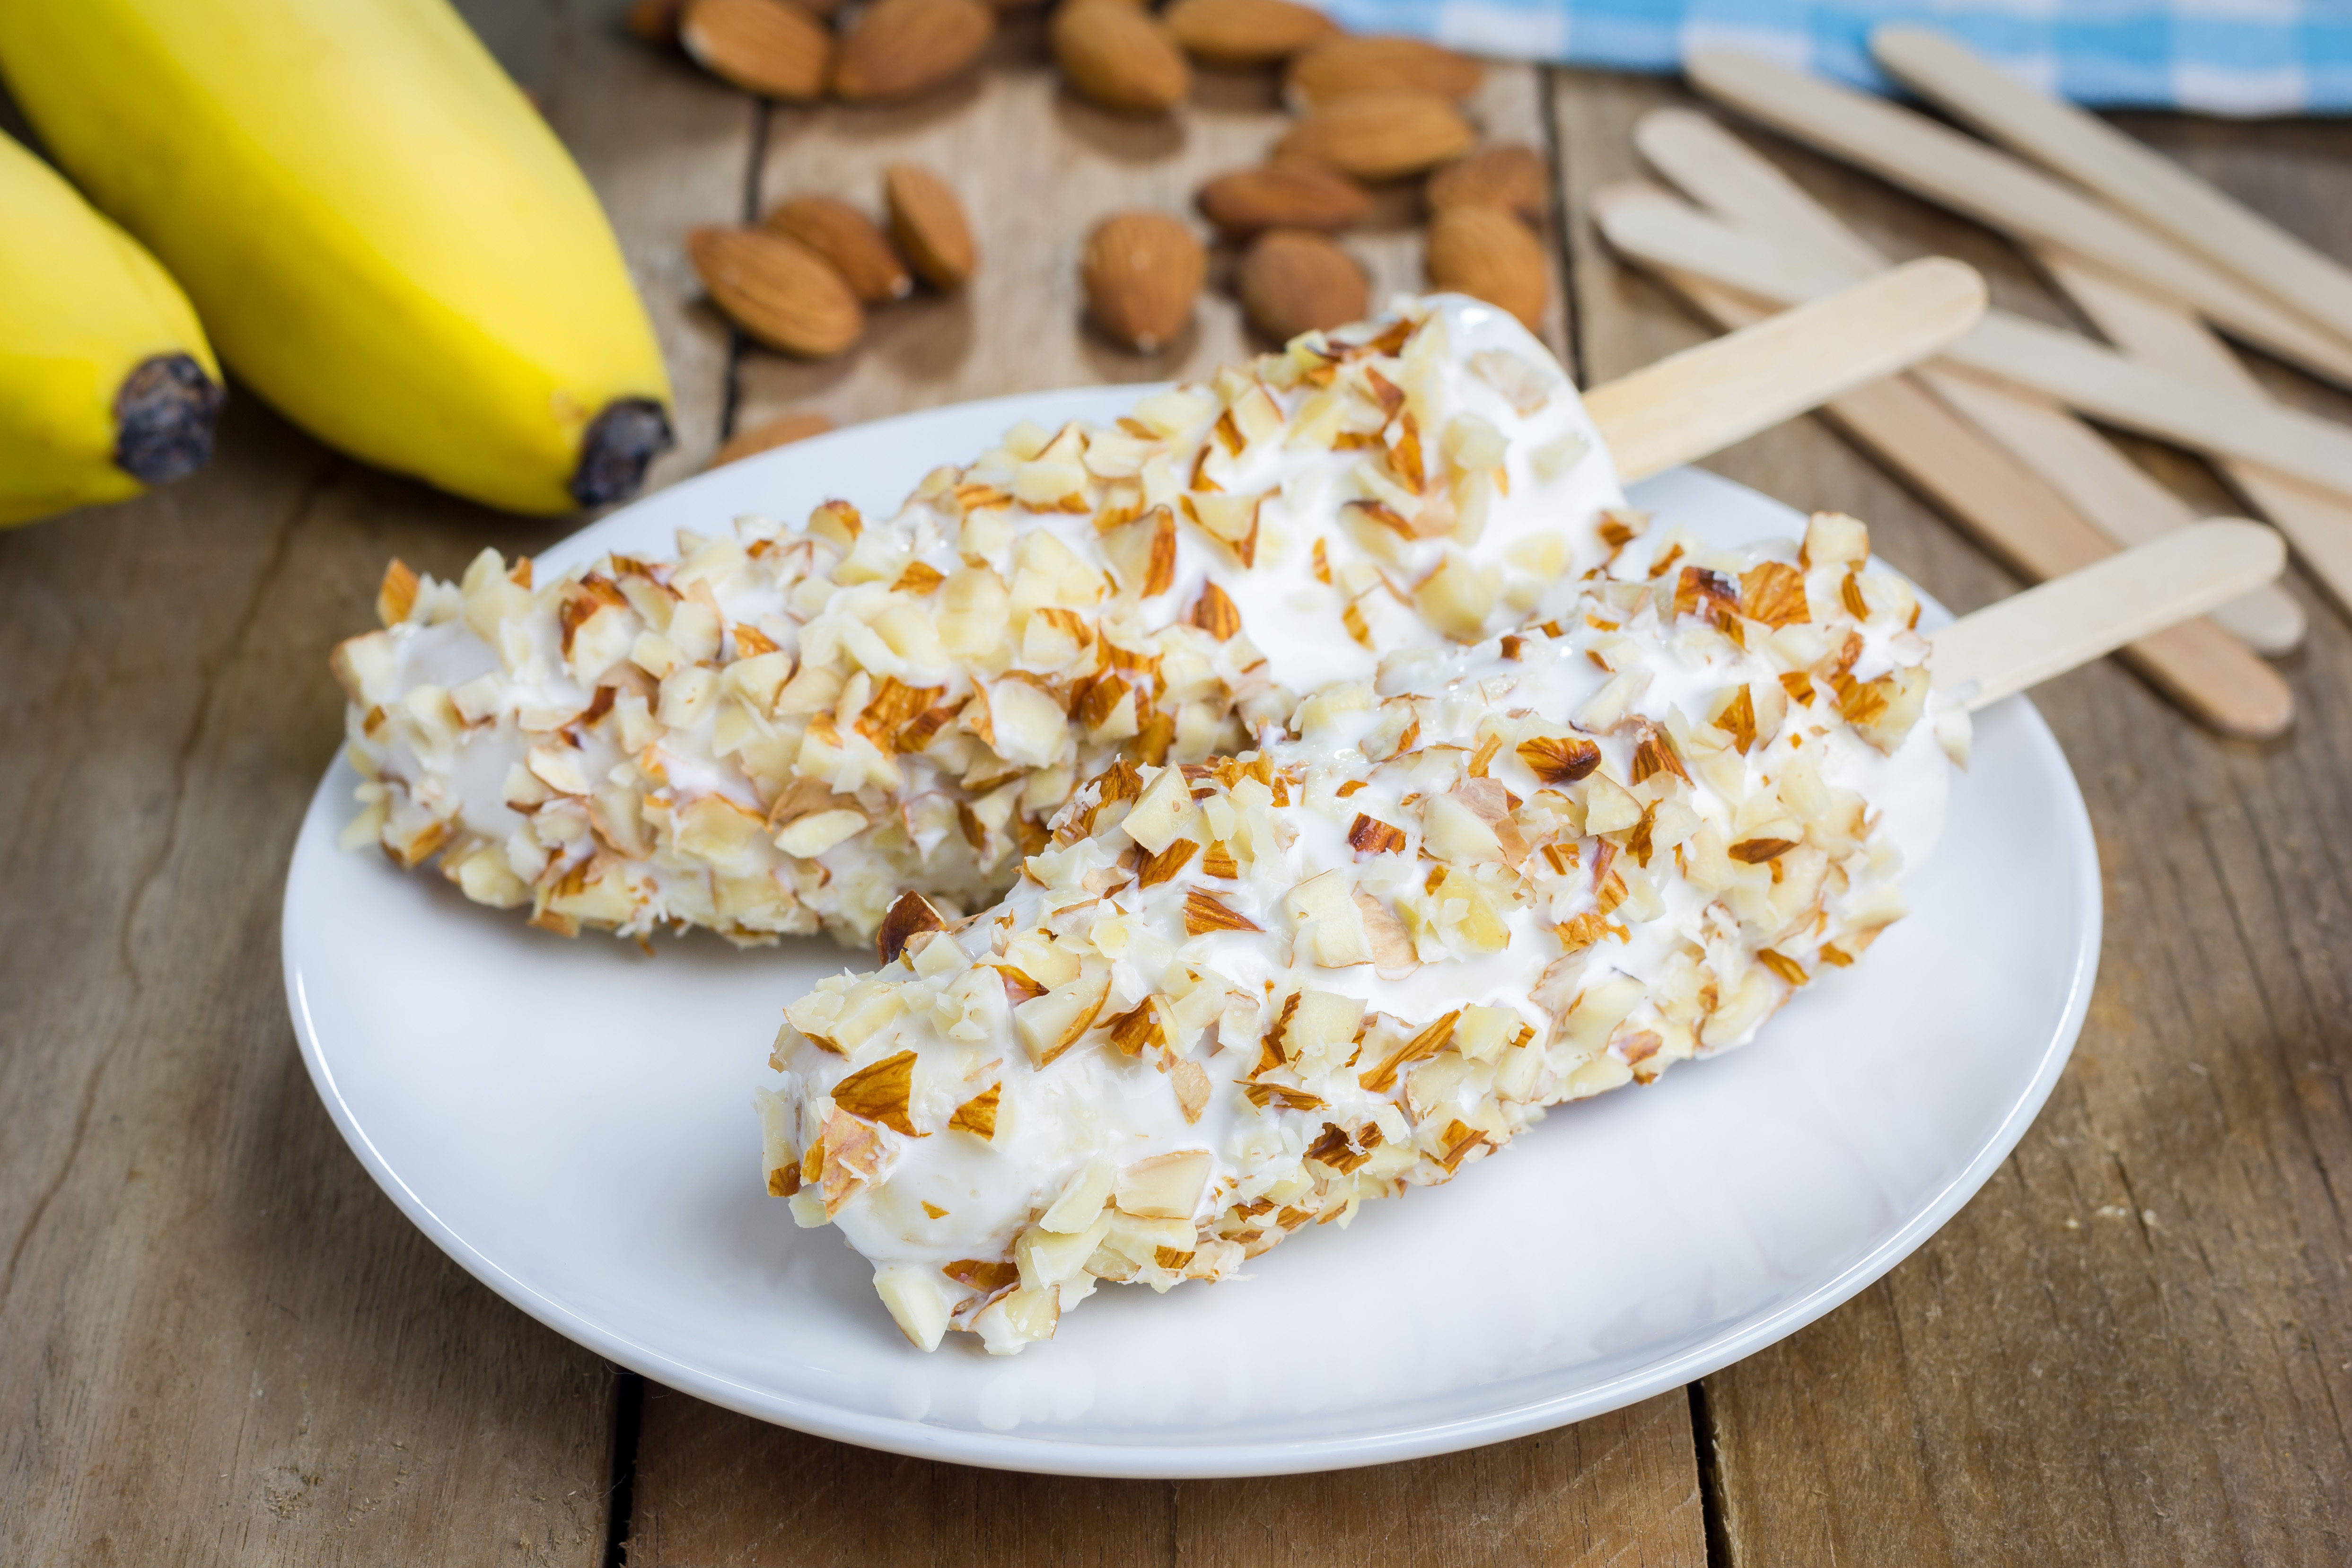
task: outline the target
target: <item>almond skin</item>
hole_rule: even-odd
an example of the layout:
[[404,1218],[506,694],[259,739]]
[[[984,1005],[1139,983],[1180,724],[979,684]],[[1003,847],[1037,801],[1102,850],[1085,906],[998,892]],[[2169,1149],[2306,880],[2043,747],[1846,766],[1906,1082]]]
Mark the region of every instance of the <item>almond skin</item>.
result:
[[885,170],[885,195],[892,240],[918,277],[945,292],[961,288],[977,269],[977,249],[964,209],[953,189],[937,174],[916,164],[896,163]]
[[1206,272],[1206,253],[1201,243],[1181,221],[1160,212],[1132,212],[1115,214],[1100,222],[1088,235],[1081,258],[1081,283],[1097,323],[1112,338],[1146,352],[1172,340],[1190,319]]
[[823,195],[803,195],[787,200],[770,212],[762,222],[768,228],[799,241],[831,265],[865,305],[876,305],[904,298],[912,292],[913,281],[907,267],[880,228],[866,214],[844,201]]
[[706,469],[719,467],[772,449],[831,432],[835,426],[828,416],[814,411],[798,411],[779,415],[738,432],[719,447],[706,465]]
[[1201,63],[1216,67],[1243,68],[1279,63],[1303,48],[1338,36],[1340,29],[1320,12],[1289,0],[1177,0],[1165,13],[1166,23],[1184,49]]
[[1245,314],[1257,331],[1284,343],[1307,330],[1332,329],[1363,318],[1369,309],[1369,281],[1361,266],[1325,235],[1298,230],[1275,229],[1262,235],[1246,250],[1238,268],[1237,291]]
[[863,331],[863,310],[845,281],[816,254],[794,240],[761,228],[706,226],[690,230],[687,242],[688,256],[716,305],[742,329],[765,345],[804,358],[825,358],[849,348]]
[[1300,161],[1228,172],[1212,179],[1198,191],[1197,201],[1204,216],[1228,236],[1242,238],[1275,227],[1336,231],[1362,221],[1371,207],[1369,193],[1347,176],[1322,165]]
[[1192,70],[1165,26],[1127,0],[1065,0],[1049,23],[1048,38],[1055,58],[1072,89],[1090,102],[1118,113],[1143,115],[1165,113],[1191,94]]
[[978,0],[878,0],[859,16],[842,40],[833,78],[834,91],[851,101],[886,101],[916,97],[951,81],[972,65],[995,34],[994,12]]
[[1467,97],[1478,88],[1483,73],[1475,61],[1419,39],[1382,37],[1342,37],[1312,47],[1291,60],[1285,81],[1289,92],[1306,105],[1318,105],[1368,92],[1400,90],[1422,92],[1455,101]]
[[1472,145],[1475,134],[1447,99],[1424,93],[1383,91],[1346,98],[1314,110],[1280,140],[1276,151],[1285,159],[1301,159],[1328,164],[1357,178],[1376,181],[1412,175],[1460,155]]
[[1439,211],[1432,220],[1427,235],[1426,271],[1432,288],[1464,293],[1507,309],[1532,329],[1538,328],[1549,296],[1548,265],[1540,243],[1528,226],[1506,211],[1485,206],[1458,206]]
[[668,46],[677,43],[682,0],[633,0],[624,17],[624,26],[631,34],[645,42],[659,46]]
[[1425,192],[1426,204],[1433,212],[1463,205],[1487,206],[1509,212],[1532,224],[1540,222],[1549,208],[1550,172],[1545,158],[1534,149],[1516,142],[1484,146],[1432,174]]
[[811,101],[823,96],[835,47],[831,32],[809,12],[785,0],[689,0],[678,16],[677,38],[693,59],[729,83],[768,98],[792,101]]

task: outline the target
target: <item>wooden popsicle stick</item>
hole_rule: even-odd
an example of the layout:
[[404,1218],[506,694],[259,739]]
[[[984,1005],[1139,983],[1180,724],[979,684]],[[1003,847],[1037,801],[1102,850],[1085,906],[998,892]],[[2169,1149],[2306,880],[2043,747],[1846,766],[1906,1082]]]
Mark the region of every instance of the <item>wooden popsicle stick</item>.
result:
[[[2106,336],[2136,358],[2211,385],[2268,398],[2260,382],[2197,317],[2071,256],[2053,253],[2040,258],[2050,274]],[[2281,528],[2305,566],[2347,613],[2352,613],[2352,505],[2240,462],[2225,460],[2219,465],[2224,476],[2251,507]]]
[[[2054,486],[2077,511],[2119,545],[2137,548],[2198,523],[2200,514],[2094,430],[2052,400],[1926,365],[1916,372],[1922,383]],[[2279,585],[2266,584],[2211,610],[2214,622],[2265,656],[2281,657],[2300,646],[2307,632],[2306,617],[2300,604]]]
[[[2120,545],[2137,544],[2196,520],[2197,513],[2080,419],[2042,394],[1922,369],[1918,378],[2058,489],[2077,510]],[[1890,260],[1794,183],[1774,163],[1707,117],[1686,110],[1661,110],[1642,117],[1633,130],[1637,149],[1686,194],[1748,229],[1861,276],[1891,266]],[[2300,604],[2282,588],[2269,585],[2212,612],[2215,622],[2268,656],[2279,656],[2300,645],[2308,628]],[[2181,321],[2213,342],[2200,320],[2184,314]]]
[[[1942,356],[1950,366],[2036,389],[2094,418],[2212,455],[2240,458],[2352,500],[2352,430],[2294,410],[2223,392],[2143,365],[2075,334],[1991,309],[1978,325]],[[1835,269],[1703,214],[1654,187],[1619,185],[1596,193],[1591,205],[1605,236],[1621,251],[1663,267],[1706,277],[1780,307],[1801,301],[1840,281]]]
[[1687,350],[1586,393],[1585,406],[1605,438],[1621,476],[1629,483],[1719,450],[1813,408],[1845,391],[1893,373],[1948,346],[1979,320],[1987,300],[1982,280],[1972,269],[1946,258],[1927,258],[1805,301],[1724,338]]
[[2094,116],[2014,77],[1949,36],[1918,26],[1885,26],[1871,34],[1871,53],[1888,73],[1982,133],[2060,172],[2223,270],[2259,288],[2280,304],[2346,338],[2352,338],[2352,271],[2157,152]]
[[1692,81],[1706,94],[1798,139],[2030,244],[2063,246],[2193,306],[2231,333],[2340,383],[2352,386],[2352,344],[2072,188],[2008,154],[1898,106],[1741,51],[1711,47],[1689,52],[1684,65]]
[[[2020,575],[2039,582],[2112,556],[2115,549],[2050,486],[1905,374],[1875,382],[1829,402],[1821,413],[1877,461],[1917,487],[1967,531]],[[2197,721],[2222,734],[2262,740],[2284,733],[2294,715],[2292,694],[2276,673],[2210,620],[2191,620],[2140,639],[2121,649],[2118,657]],[[1757,319],[1765,310],[1747,297],[1687,274],[1661,274],[1700,309],[1727,329]]]
[[1932,634],[1931,684],[1936,690],[1964,693],[1964,705],[1973,711],[2102,656],[2130,642],[2196,616],[2235,595],[2273,580],[2285,565],[2284,543],[2275,530],[2243,519],[2206,520],[2042,584],[1972,613]]

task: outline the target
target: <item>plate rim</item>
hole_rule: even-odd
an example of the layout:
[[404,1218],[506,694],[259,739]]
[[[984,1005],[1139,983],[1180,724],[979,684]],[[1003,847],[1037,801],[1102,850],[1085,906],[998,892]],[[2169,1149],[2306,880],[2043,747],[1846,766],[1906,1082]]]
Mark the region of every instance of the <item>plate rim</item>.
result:
[[[2063,748],[2028,698],[2017,696],[2030,745],[2048,747],[2064,781],[2059,831],[2074,851],[2075,894],[2085,915],[2074,931],[2064,1008],[2032,1071],[1963,1167],[1929,1200],[1843,1270],[1759,1318],[1706,1336],[1673,1354],[1570,1393],[1504,1402],[1474,1416],[1401,1424],[1357,1436],[1265,1443],[1079,1442],[949,1427],[853,1410],[805,1397],[753,1389],[667,1355],[574,1310],[512,1274],[438,1215],[383,1155],[342,1093],[313,1022],[292,928],[295,877],[310,836],[298,831],[281,904],[278,936],[289,1010],[304,1067],[337,1129],[366,1171],[407,1218],[477,1280],[538,1322],[625,1368],[740,1414],[815,1436],[919,1458],[1012,1471],[1120,1479],[1222,1479],[1344,1469],[1435,1456],[1519,1437],[1606,1414],[1707,1375],[1788,1337],[1869,1288],[1942,1228],[2007,1159],[2052,1093],[2080,1035],[2095,984],[2104,927],[2103,878],[2086,805]],[[917,411],[764,452],[730,467],[782,467],[820,455],[838,435],[995,409],[1011,412],[1149,394],[1152,382],[1006,395]],[[710,470],[585,525],[555,549],[636,509],[688,499],[720,471]],[[1787,505],[1705,469],[1678,468],[1645,480],[1635,491],[1675,481],[1702,481]],[[305,810],[305,819],[340,804],[340,745]]]

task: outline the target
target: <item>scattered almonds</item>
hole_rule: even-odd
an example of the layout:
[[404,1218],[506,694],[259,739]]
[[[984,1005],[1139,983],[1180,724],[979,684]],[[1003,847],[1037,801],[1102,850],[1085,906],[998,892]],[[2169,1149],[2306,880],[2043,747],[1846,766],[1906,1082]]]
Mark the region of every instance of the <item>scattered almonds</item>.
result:
[[1533,329],[1539,324],[1549,298],[1548,264],[1540,243],[1524,224],[1502,210],[1480,205],[1441,209],[1433,219],[1428,231],[1426,269],[1432,287],[1464,293],[1503,308]]
[[1477,89],[1484,73],[1475,60],[1414,38],[1375,37],[1340,37],[1312,47],[1293,59],[1286,75],[1286,90],[1306,104],[1319,105],[1370,92],[1410,90],[1459,101]]
[[961,204],[952,188],[937,174],[917,164],[893,163],[885,172],[885,193],[891,237],[915,273],[934,287],[950,292],[963,287],[977,268],[977,249]]
[[1445,99],[1423,92],[1381,89],[1342,98],[1316,108],[1288,131],[1276,145],[1280,155],[1320,162],[1359,178],[1378,181],[1414,174],[1462,154],[1475,140],[1471,127]]
[[676,24],[678,40],[696,62],[735,86],[763,96],[791,101],[808,101],[823,97],[834,50],[834,37],[822,22],[789,0],[688,0]]
[[1483,146],[1433,173],[1425,192],[1426,204],[1433,212],[1465,205],[1487,206],[1512,213],[1530,224],[1540,223],[1549,207],[1550,173],[1547,162],[1537,150],[1517,142]]
[[1238,270],[1237,293],[1250,323],[1271,339],[1286,342],[1305,331],[1331,329],[1362,317],[1369,300],[1369,280],[1362,267],[1324,235],[1292,229],[1273,229],[1256,237],[1244,255]]
[[838,97],[854,101],[887,101],[914,98],[954,80],[976,61],[995,33],[994,11],[975,0],[877,0],[857,17],[841,41],[831,86]]
[[719,308],[742,329],[767,345],[801,357],[825,358],[849,348],[862,333],[865,314],[850,287],[824,260],[799,242],[762,228],[698,226],[688,235],[687,252],[693,267]]
[[1244,238],[1270,227],[1339,231],[1362,221],[1370,209],[1370,197],[1358,183],[1333,169],[1301,160],[1233,171],[1212,179],[1201,188],[1196,198],[1203,214],[1228,237]]
[[[1116,214],[1099,223],[1087,237],[1081,259],[1081,282],[1093,316],[1107,333],[1122,342],[1146,352],[1169,343],[1187,324],[1205,275],[1206,258],[1202,245],[1181,221],[1161,213],[1133,212]],[[1118,0],[1079,0],[1088,9],[1115,5]]]
[[769,213],[764,226],[798,241],[832,265],[865,305],[878,305],[907,297],[914,286],[905,264],[879,227],[863,213],[844,201],[823,195],[802,195],[786,200]]
[[1305,47],[1338,35],[1339,28],[1319,11],[1285,0],[1177,0],[1165,13],[1167,25],[1186,51],[1203,64],[1228,68],[1277,64]]
[[1188,98],[1192,85],[1191,69],[1167,26],[1129,0],[1065,0],[1049,22],[1048,40],[1056,62],[1074,91],[1101,108],[1126,114],[1162,114]]
[[814,411],[798,411],[779,415],[739,431],[715,452],[705,467],[716,468],[763,452],[830,432],[835,427],[831,418]]

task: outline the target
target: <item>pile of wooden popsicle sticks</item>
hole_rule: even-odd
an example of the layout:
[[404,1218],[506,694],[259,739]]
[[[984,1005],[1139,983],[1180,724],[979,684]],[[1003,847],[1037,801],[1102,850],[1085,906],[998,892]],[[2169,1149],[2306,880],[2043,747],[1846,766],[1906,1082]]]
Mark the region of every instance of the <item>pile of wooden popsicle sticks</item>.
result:
[[[1916,112],[1733,50],[1696,51],[1686,67],[1700,90],[1780,131],[2004,232],[2021,244],[2110,342],[1996,311],[1935,361],[1834,400],[1827,415],[2030,579],[2054,577],[2194,521],[2195,512],[2084,422],[2086,417],[2205,455],[2252,508],[2284,531],[2310,572],[2341,604],[2352,609],[2352,429],[2272,402],[2215,330],[2352,388],[2352,273],[2094,117],[2040,94],[1942,35],[1891,26],[1874,36],[1874,51],[1886,70],[1959,119],[2046,164],[2055,175]],[[1772,308],[1830,293],[1893,264],[1768,160],[1705,115],[1663,110],[1637,126],[1640,152],[1681,193],[1637,182],[1596,192],[1592,215],[1613,248],[1660,274],[1723,327],[1738,326]],[[2301,606],[2273,584],[2126,649],[2133,665],[2198,719],[2229,734],[2267,737],[2288,727],[2294,706],[2285,684],[2256,655],[2289,653],[2305,633]]]

